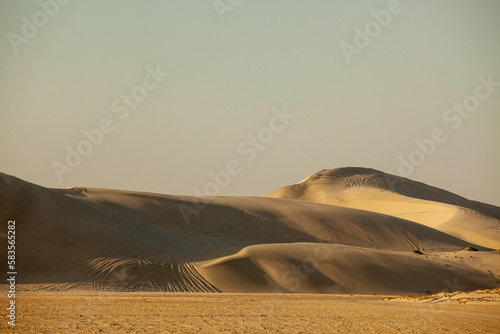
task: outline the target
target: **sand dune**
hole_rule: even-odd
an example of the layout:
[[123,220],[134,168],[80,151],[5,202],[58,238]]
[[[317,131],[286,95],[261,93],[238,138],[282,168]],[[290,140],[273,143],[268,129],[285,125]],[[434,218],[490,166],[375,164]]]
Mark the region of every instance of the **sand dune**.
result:
[[338,169],[323,170],[296,184],[278,189],[270,193],[266,197],[295,199],[361,209],[385,214],[409,220],[434,228],[472,243],[491,248],[500,248],[500,208],[490,205],[469,200],[441,189],[407,179],[368,168],[336,168]]
[[[22,283],[35,284],[42,289],[63,290],[77,288],[119,291],[267,292],[386,294],[425,294],[449,291],[495,288],[500,286],[500,253],[491,249],[500,247],[499,208],[468,200],[448,192],[406,179],[390,188],[384,173],[368,169],[348,168],[320,172],[296,185],[281,188],[264,197],[224,196],[203,198],[206,205],[186,221],[178,206],[192,207],[201,198],[90,188],[49,189],[0,173],[0,218],[4,221],[15,218],[17,238],[17,268]],[[1,225],[0,242],[5,245],[6,225]],[[461,250],[470,246],[479,251]],[[7,262],[2,254],[1,267]]]

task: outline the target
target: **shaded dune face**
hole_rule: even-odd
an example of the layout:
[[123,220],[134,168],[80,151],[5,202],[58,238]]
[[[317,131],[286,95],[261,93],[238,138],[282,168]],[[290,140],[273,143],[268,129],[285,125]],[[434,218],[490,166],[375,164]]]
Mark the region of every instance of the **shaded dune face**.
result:
[[[322,171],[295,185],[279,189],[264,197],[225,196],[204,198],[206,205],[202,210],[193,205],[194,197],[165,195],[91,188],[48,189],[0,173],[0,218],[4,221],[16,219],[16,260],[20,283],[37,283],[42,289],[61,289],[84,288],[118,291],[287,292],[338,293],[381,293],[388,294],[436,292],[446,290],[500,287],[499,253],[491,251],[491,245],[499,241],[497,207],[470,201],[445,191],[406,179],[395,183],[382,172],[361,168],[343,168]],[[197,210],[187,222],[180,209],[183,205]],[[7,236],[6,223],[0,226],[0,242],[5,245]],[[460,251],[468,246],[475,248],[478,252]],[[0,266],[6,266],[6,256],[3,251]]]

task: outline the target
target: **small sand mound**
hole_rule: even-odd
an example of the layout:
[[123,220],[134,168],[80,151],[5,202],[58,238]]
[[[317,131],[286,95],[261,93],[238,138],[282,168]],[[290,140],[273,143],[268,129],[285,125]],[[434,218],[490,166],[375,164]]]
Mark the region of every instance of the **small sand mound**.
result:
[[479,250],[473,247],[469,246],[467,247],[466,247],[460,250],[463,251],[477,251]]
[[386,298],[385,300],[414,302],[435,303],[445,303],[472,304],[486,303],[492,305],[500,305],[500,288],[493,289],[486,289],[470,291],[458,291],[449,293],[445,292],[430,295],[410,296],[403,296],[392,298]]

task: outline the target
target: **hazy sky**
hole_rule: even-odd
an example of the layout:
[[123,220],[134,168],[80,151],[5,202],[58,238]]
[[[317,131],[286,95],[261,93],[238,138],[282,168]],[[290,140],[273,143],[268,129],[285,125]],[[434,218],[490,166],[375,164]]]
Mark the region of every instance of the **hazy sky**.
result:
[[[209,173],[225,170],[231,160],[235,171],[226,187],[219,186],[221,195],[263,195],[279,187],[294,183],[324,168],[363,166],[403,175],[448,190],[468,198],[500,205],[500,112],[500,57],[500,1],[487,1],[297,1],[222,0],[218,1],[92,1],[74,0],[62,5],[54,0],[31,1],[0,1],[0,171],[48,187],[86,186],[193,195],[195,187],[202,191],[213,180]],[[68,148],[87,155],[67,162]],[[400,168],[401,157],[415,168],[411,173]],[[428,154],[417,152],[416,139],[424,142]],[[284,121],[275,117],[285,111],[292,116]],[[102,137],[90,130],[101,127],[107,131]],[[94,144],[83,134],[84,129],[94,134]]]

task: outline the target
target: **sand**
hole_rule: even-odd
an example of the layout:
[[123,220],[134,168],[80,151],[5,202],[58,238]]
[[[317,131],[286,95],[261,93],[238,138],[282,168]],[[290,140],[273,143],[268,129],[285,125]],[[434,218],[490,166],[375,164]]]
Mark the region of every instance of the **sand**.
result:
[[[24,292],[19,298],[18,324],[14,330],[7,329],[4,323],[0,323],[0,332],[11,333],[247,333],[370,333],[378,332],[391,333],[493,333],[500,327],[500,305],[491,305],[487,302],[470,304],[435,303],[392,301],[380,296],[342,295],[268,294],[243,294],[171,293],[150,293],[138,292],[116,293],[74,291],[70,292]],[[0,298],[2,305],[6,298]]]
[[[1,221],[16,219],[18,283],[45,284],[46,290],[81,288],[114,291],[342,293],[353,294],[428,294],[440,292],[494,288],[500,286],[500,253],[494,250],[500,240],[499,208],[465,199],[442,190],[406,179],[396,183],[397,187],[390,189],[383,173],[369,169],[344,168],[319,172],[299,184],[279,189],[265,197],[225,196],[200,198],[91,188],[47,189],[4,174],[0,176]],[[1,225],[0,241],[6,242],[6,225]],[[7,262],[3,252],[1,267]],[[414,216],[410,216],[411,208],[416,210]],[[461,250],[468,247],[479,251]]]
[[[464,300],[463,296],[445,294],[450,293],[500,288],[500,207],[469,200],[441,189],[367,168],[338,168],[319,172],[296,184],[278,189],[263,197],[234,196],[200,197],[180,196],[84,187],[53,189],[43,187],[0,173],[0,221],[16,220],[16,266],[19,297],[19,324],[30,330],[39,323],[45,326],[57,326],[62,315],[81,318],[59,323],[72,333],[87,328],[109,330],[114,318],[120,329],[134,331],[152,321],[159,326],[184,326],[187,331],[208,330],[212,327],[243,332],[245,326],[255,326],[255,331],[315,331],[324,326],[324,332],[352,328],[352,332],[373,331],[422,330],[429,327],[416,314],[426,313],[430,305],[420,305],[429,301]],[[446,303],[445,310],[431,325],[429,332],[443,331],[450,326],[465,331],[479,324],[486,329],[497,323],[490,318],[499,308],[490,302],[498,299],[498,293],[473,298],[490,304],[468,302]],[[7,223],[0,226],[0,244],[7,245]],[[421,301],[413,302],[413,297],[385,300],[373,296],[420,296]],[[6,252],[1,252],[0,267],[6,273]],[[133,316],[132,305],[143,313]],[[181,321],[183,311],[189,319]],[[272,310],[274,317],[265,315]]]

